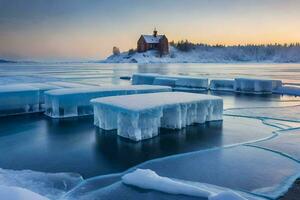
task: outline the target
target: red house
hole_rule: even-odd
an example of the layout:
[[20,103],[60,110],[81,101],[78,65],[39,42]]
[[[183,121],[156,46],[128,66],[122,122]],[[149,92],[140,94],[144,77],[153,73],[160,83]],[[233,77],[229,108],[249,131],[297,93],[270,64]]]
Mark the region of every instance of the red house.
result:
[[158,36],[156,28],[155,30],[154,28],[153,35],[141,35],[137,43],[137,51],[140,52],[145,52],[149,50],[157,50],[160,54],[161,55],[165,55],[169,53],[169,45],[167,37],[164,35],[159,35]]

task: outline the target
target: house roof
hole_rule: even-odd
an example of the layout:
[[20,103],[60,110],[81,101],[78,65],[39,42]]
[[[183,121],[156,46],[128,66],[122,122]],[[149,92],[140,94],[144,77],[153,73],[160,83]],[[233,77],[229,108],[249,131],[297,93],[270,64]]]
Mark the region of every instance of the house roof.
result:
[[152,35],[142,35],[142,36],[145,40],[146,43],[150,43],[154,44],[152,43],[156,44],[154,43],[159,43],[159,40],[164,36],[162,35],[158,35],[155,37]]

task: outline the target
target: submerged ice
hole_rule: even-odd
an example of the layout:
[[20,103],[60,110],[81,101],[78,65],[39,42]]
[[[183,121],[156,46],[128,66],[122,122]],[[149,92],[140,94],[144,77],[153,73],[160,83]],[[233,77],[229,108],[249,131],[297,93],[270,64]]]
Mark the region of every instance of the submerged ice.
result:
[[117,129],[118,135],[136,141],[151,138],[157,135],[160,127],[174,129],[180,129],[188,125],[196,123],[204,123],[207,121],[211,121],[222,120],[223,106],[223,99],[215,96],[180,92],[165,92],[163,93],[145,94],[111,97],[93,99],[92,102],[94,106],[94,124],[102,129],[109,130]]

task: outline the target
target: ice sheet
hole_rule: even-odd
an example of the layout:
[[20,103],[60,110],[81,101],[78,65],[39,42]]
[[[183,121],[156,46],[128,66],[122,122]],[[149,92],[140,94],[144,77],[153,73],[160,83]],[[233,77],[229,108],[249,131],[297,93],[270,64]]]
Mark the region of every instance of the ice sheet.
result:
[[285,120],[289,121],[300,122],[300,105],[295,105],[297,106],[276,107],[269,107],[249,108],[244,108],[228,109],[224,111],[224,114],[234,116],[240,116],[256,118],[265,118],[270,119]]
[[78,184],[83,181],[82,177],[78,174],[66,173],[45,173],[27,170],[20,170],[22,171],[12,170],[0,169],[0,186],[15,187],[24,188],[31,191],[46,197],[50,199],[57,199],[67,192],[73,188]]
[[1,186],[0,184],[0,195],[1,199],[10,200],[49,200],[49,199],[31,191],[23,188],[17,187]]
[[99,127],[106,130],[118,129],[118,135],[137,141],[150,138],[158,135],[159,127],[175,129],[180,129],[188,125],[196,123],[202,123],[209,121],[222,120],[223,106],[223,100],[219,97],[208,95],[178,92],[164,92],[166,93],[145,94],[116,97],[110,97],[94,99],[92,101],[94,108],[94,124]]
[[93,114],[93,108],[90,102],[91,99],[99,97],[136,94],[144,93],[165,92],[171,91],[171,87],[162,86],[140,85],[134,85],[132,86],[116,86],[98,87],[94,86],[75,88],[70,88],[62,89],[47,91],[45,94],[45,99],[46,115],[54,118],[73,117],[78,116],[89,115]]
[[[146,162],[136,167],[142,169],[150,169],[156,172],[159,176],[166,177],[172,177],[172,180],[179,180],[189,184],[196,185],[200,187],[206,187],[213,191],[217,188],[211,187],[216,185],[223,188],[228,188],[240,194],[247,199],[260,199],[261,196],[272,199],[275,199],[282,195],[299,175],[300,166],[299,163],[283,155],[259,148],[247,146],[238,146],[222,149],[213,149],[167,157]],[[67,194],[68,199],[103,199],[130,199],[134,198],[141,199],[151,199],[155,198],[164,199],[203,199],[201,198],[194,198],[190,196],[174,195],[171,196],[164,193],[153,191],[136,189],[136,187],[128,187],[120,182],[122,176],[136,169],[132,169],[122,174],[118,174],[110,176],[96,177],[86,181]],[[259,196],[246,195],[240,191],[251,193]]]
[[271,139],[251,144],[253,146],[255,146],[267,149],[281,153],[296,160],[300,163],[300,128],[293,129],[292,127],[292,129],[288,129],[286,130],[280,131],[278,136]]

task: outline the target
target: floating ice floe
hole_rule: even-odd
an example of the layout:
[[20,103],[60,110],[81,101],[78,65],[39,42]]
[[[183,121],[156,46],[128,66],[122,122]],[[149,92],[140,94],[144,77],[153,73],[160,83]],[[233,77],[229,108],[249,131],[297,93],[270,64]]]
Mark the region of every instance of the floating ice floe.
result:
[[45,92],[45,104],[46,110],[45,114],[49,116],[54,118],[73,117],[78,116],[89,115],[93,114],[93,107],[89,100],[94,98],[112,96],[125,95],[145,93],[163,92],[167,92],[171,91],[171,87],[162,86],[140,85],[133,86],[111,86],[105,87],[95,86],[75,88],[53,90]]
[[219,97],[208,95],[179,92],[165,92],[163,93],[144,94],[134,95],[130,95],[114,97],[98,98],[91,101],[94,106],[94,124],[102,129],[109,130],[117,129],[118,135],[136,141],[151,138],[158,135],[159,127],[175,129],[180,129],[188,125],[195,123],[204,123],[208,121],[222,120],[223,106],[223,100]]
[[211,81],[210,79],[210,84],[209,89],[215,91],[230,91],[234,92],[235,90],[235,82],[234,80],[226,79],[212,79]]
[[285,86],[279,87],[273,90],[273,93],[282,94],[291,95],[300,96],[300,87],[298,86],[287,86],[283,85]]
[[236,78],[235,81],[235,90],[236,92],[247,93],[270,93],[277,88],[282,86],[282,82],[279,80],[258,79],[246,78]]
[[234,192],[229,190],[227,191],[219,192],[219,193],[212,189],[203,185],[201,187],[194,184],[190,184],[187,182],[182,181],[160,176],[152,170],[148,169],[138,169],[133,172],[127,174],[122,177],[123,183],[134,186],[144,189],[156,190],[162,192],[178,195],[185,195],[199,197],[203,197],[208,198],[208,200],[245,200],[247,199]]
[[5,115],[16,114],[25,113],[38,112],[39,110],[39,89],[28,85],[23,85],[17,84],[19,85],[10,85],[0,86],[0,114],[1,116]]
[[206,78],[195,77],[189,76],[169,75],[163,75],[147,73],[143,74],[139,73],[135,74],[133,74],[132,79],[132,84],[134,85],[145,84],[154,85],[152,84],[159,85],[167,85],[169,86],[183,88],[181,87],[188,88],[207,89],[208,87],[208,79]]

